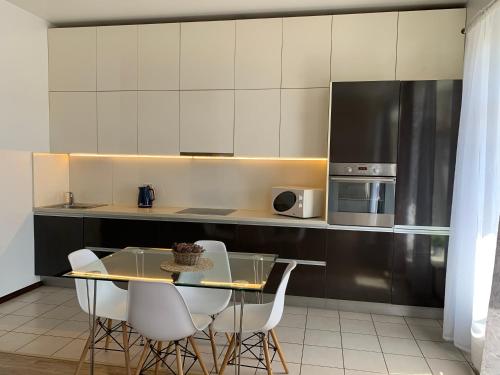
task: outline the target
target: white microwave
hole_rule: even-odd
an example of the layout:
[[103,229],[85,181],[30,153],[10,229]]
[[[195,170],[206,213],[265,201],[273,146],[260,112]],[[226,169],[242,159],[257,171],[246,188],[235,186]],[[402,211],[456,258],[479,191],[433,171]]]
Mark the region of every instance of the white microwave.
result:
[[303,218],[307,218],[318,217],[322,215],[323,190],[319,189],[298,187],[272,187],[272,207],[273,213],[288,216]]

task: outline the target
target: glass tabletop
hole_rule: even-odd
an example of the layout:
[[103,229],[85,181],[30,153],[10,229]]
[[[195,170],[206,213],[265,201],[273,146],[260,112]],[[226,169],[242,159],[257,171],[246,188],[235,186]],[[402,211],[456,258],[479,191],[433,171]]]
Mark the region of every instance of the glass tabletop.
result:
[[223,253],[204,252],[200,260],[204,267],[188,272],[183,268],[178,268],[173,261],[172,249],[128,247],[78,269],[64,274],[64,277],[84,279],[120,281],[127,281],[136,280],[154,282],[167,282],[182,286],[254,291],[262,291],[272,270],[278,256],[274,254],[266,254],[231,252]]

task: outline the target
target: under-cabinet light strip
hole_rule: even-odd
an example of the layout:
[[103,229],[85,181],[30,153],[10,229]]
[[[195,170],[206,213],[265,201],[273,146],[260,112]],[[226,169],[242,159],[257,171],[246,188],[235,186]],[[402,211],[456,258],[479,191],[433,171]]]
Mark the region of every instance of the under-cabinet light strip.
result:
[[[251,160],[274,161],[327,161],[327,158],[303,158],[283,157],[285,158],[277,157],[256,157],[234,156],[216,156],[172,155],[148,155],[126,154],[104,154],[82,153],[69,153],[68,155],[71,157],[117,158],[149,158],[172,159],[193,159],[216,160]],[[35,153],[35,155],[41,155],[45,154],[50,155],[50,153]]]

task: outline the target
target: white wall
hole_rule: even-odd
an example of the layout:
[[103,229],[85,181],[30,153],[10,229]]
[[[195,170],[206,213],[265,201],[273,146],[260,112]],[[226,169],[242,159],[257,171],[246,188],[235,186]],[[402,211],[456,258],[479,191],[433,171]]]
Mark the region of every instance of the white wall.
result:
[[38,281],[34,271],[33,223],[32,208],[33,193],[32,182],[32,162],[31,151],[49,151],[48,102],[48,80],[46,22],[20,9],[4,0],[0,0],[0,297]]

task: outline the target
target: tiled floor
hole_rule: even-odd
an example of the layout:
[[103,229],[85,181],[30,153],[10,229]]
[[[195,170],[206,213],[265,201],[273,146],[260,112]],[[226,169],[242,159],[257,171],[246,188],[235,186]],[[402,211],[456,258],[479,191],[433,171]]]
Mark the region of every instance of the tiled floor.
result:
[[[473,375],[472,370],[464,355],[451,344],[443,342],[441,322],[437,320],[348,312],[300,307],[286,306],[283,318],[276,330],[286,356],[291,375],[362,375],[387,374],[410,375]],[[88,317],[79,309],[74,290],[45,286],[0,305],[0,351],[78,361],[88,333]],[[113,365],[123,365],[123,353],[99,350],[96,355],[96,362]],[[210,345],[205,341],[199,341],[200,349],[207,365],[214,372]],[[137,363],[141,347],[137,345],[131,349],[132,364]],[[225,344],[224,335],[218,335],[218,355],[222,356]],[[264,371],[244,368],[242,375],[265,375]],[[284,373],[276,355],[273,367],[275,373]],[[249,358],[244,358],[243,363],[255,363]]]

